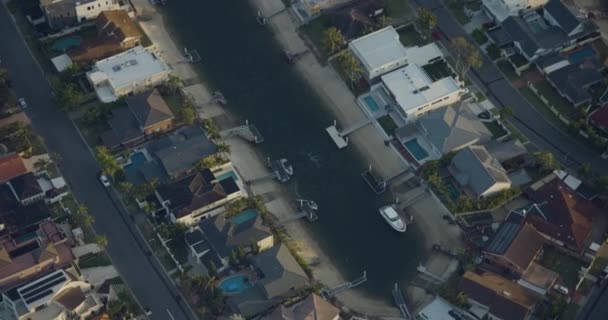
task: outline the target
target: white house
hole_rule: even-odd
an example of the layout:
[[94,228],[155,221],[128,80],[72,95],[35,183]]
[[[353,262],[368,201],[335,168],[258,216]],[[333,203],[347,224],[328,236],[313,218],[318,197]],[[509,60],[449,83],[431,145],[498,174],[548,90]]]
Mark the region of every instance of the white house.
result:
[[399,35],[392,26],[384,28],[368,34],[354,40],[349,43],[349,49],[354,56],[360,61],[361,65],[365,72],[365,77],[370,80],[407,64],[407,50],[402,44],[399,39]]
[[123,10],[130,11],[130,6],[128,5],[128,1],[123,2],[119,0],[84,0],[80,1],[75,1],[74,6],[76,17],[78,22],[82,22],[95,19],[103,11],[123,9]]
[[549,1],[547,0],[482,0],[483,4],[490,16],[494,18],[497,22],[501,22],[510,16],[517,16],[522,12],[528,10],[533,10],[543,6]]
[[170,74],[170,70],[167,65],[152,53],[148,51],[141,46],[136,47],[124,52],[99,61],[94,65],[92,70],[87,73],[87,77],[89,81],[94,88],[98,97],[102,102],[107,103],[115,101],[120,97],[133,93],[139,93],[165,82],[168,78]]

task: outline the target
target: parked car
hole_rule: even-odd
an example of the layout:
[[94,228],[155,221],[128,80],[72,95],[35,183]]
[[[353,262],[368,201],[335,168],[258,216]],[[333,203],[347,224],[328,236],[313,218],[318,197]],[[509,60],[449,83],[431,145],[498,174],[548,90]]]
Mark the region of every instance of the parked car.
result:
[[604,280],[608,279],[608,266],[606,266],[606,268],[600,273],[600,277],[603,281]]
[[557,284],[554,287],[555,291],[557,291],[557,292],[567,296],[568,294],[569,296],[569,289],[564,286]]
[[101,174],[99,178],[104,187],[110,187],[110,185],[111,185],[109,180],[105,175]]
[[28,106],[24,98],[19,98],[18,101],[19,104],[22,109],[27,109],[28,107]]

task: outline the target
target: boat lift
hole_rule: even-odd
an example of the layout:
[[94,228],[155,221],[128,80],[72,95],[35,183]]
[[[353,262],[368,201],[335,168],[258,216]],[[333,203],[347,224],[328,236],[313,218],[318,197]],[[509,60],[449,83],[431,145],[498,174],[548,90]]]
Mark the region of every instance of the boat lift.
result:
[[245,125],[233,128],[220,132],[221,137],[225,137],[238,136],[249,142],[256,144],[263,143],[264,139],[262,135],[254,124],[250,124],[247,119]]
[[266,180],[274,179],[282,183],[286,183],[290,180],[293,173],[293,167],[286,158],[282,158],[278,160],[271,160],[269,157],[267,160],[267,166],[271,169],[271,173],[263,176],[246,181],[245,182],[246,185],[250,185],[254,183]]
[[318,209],[318,205],[312,200],[296,199],[300,205],[301,211],[293,215],[283,219],[279,221],[279,224],[284,224],[301,219],[302,218],[307,217],[309,222],[313,222],[319,219],[315,211],[319,210]]
[[219,103],[223,105],[227,105],[227,101],[221,91],[218,90],[214,92],[210,99],[203,104],[204,105],[210,105],[215,103]]
[[265,26],[271,18],[288,10],[288,9],[286,6],[285,8],[268,16],[269,17],[265,17],[260,10],[257,11],[256,20],[260,26]]
[[332,288],[323,288],[320,292],[321,295],[327,299],[335,295],[360,285],[367,281],[366,271],[364,271],[362,276],[350,282],[346,282],[338,285]]
[[396,282],[392,291],[393,298],[399,309],[402,316],[405,320],[412,320],[414,319],[408,309],[401,291]]
[[409,168],[387,179],[383,179],[372,170],[372,165],[370,164],[368,169],[360,174],[363,178],[377,195],[379,195],[385,192],[387,188],[387,186],[401,178],[405,176],[409,180],[415,176]]
[[189,50],[186,48],[184,48],[184,54],[187,59],[189,63],[193,64],[202,61],[202,59],[200,55],[197,50]]
[[341,131],[338,130],[337,126],[337,122],[335,119],[332,126],[326,128],[327,133],[328,133],[334,142],[340,150],[348,145],[348,135],[359,129],[360,129],[372,123],[373,119],[366,118],[362,120]]

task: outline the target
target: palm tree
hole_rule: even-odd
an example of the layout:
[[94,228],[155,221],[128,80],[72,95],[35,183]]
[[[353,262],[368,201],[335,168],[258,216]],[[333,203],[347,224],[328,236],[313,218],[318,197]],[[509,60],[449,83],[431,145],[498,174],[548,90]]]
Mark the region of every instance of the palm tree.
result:
[[41,158],[37,160],[33,165],[36,171],[38,171],[45,170],[50,163],[50,160],[43,158]]
[[331,27],[324,31],[323,36],[323,44],[330,54],[334,54],[346,44],[346,41],[340,30],[335,27]]
[[101,250],[105,250],[106,249],[108,244],[108,240],[106,236],[100,235],[99,235],[95,238],[95,242],[97,245]]
[[578,171],[578,172],[582,178],[586,180],[590,179],[593,175],[593,171],[592,167],[590,163],[585,163],[583,164],[582,164]]
[[352,82],[356,80],[357,76],[359,76],[363,71],[359,62],[351,53],[347,51],[343,51],[338,57],[338,61],[341,68],[346,73],[350,80],[352,86]]
[[231,151],[231,146],[225,143],[218,143],[217,146],[219,155],[220,154],[226,156],[230,155]]
[[89,214],[88,209],[87,207],[83,205],[79,205],[75,213],[75,218],[80,226],[84,228],[88,228],[91,227],[95,220],[93,216]]
[[170,75],[166,83],[166,85],[170,92],[173,93],[177,92],[181,85],[181,79],[178,77],[172,74],[173,75]]

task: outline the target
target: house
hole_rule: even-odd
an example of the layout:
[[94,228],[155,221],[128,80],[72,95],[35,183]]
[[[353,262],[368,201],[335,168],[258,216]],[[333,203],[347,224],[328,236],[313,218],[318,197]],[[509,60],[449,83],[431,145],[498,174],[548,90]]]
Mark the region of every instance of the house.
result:
[[556,89],[559,94],[570,102],[574,107],[578,107],[590,102],[593,98],[589,92],[589,87],[600,82],[604,81],[604,77],[600,70],[600,66],[590,61],[587,63],[569,64],[551,72],[546,75],[546,78],[551,85]]
[[[336,27],[346,39],[354,39],[365,33],[366,30],[373,29],[377,26],[378,18],[384,14],[385,9],[385,0],[366,0],[364,1],[354,1],[337,9],[324,12],[323,14],[331,26]],[[297,3],[292,7],[296,13],[301,19],[306,20],[305,14],[301,14],[301,10],[297,10]]]
[[340,320],[340,310],[325,300],[315,293],[312,293],[303,300],[289,307],[281,305],[274,310],[268,315],[264,316],[261,320],[298,320],[302,319],[319,320]]
[[542,250],[545,240],[543,236],[539,234],[533,226],[527,223],[519,224],[504,222],[490,243],[484,248],[483,253],[484,258],[490,261],[494,264],[507,269],[513,274],[521,277],[528,267],[536,258]]
[[557,272],[550,270],[535,262],[532,262],[517,281],[518,284],[543,296],[546,296],[549,291],[554,290],[554,287],[558,280],[559,276]]
[[13,235],[28,233],[37,230],[40,223],[51,218],[49,210],[45,203],[41,201],[26,205],[23,205],[15,196],[11,187],[7,184],[0,184],[0,238]]
[[423,47],[414,47],[412,55],[408,53],[408,64],[405,66],[380,76],[381,82],[370,87],[370,92],[359,97],[356,101],[366,110],[376,110],[380,108],[397,111],[395,112],[406,124],[414,121],[420,116],[433,110],[458,102],[461,95],[467,92],[467,88],[463,88],[451,68],[443,58],[441,51],[435,44],[431,43]]
[[604,103],[604,105],[592,112],[590,116],[589,117],[589,122],[596,127],[601,130],[605,133],[608,134],[608,105]]
[[408,51],[403,45],[400,40],[399,35],[392,26],[389,26],[365,35],[350,42],[348,46],[350,51],[359,61],[364,71],[366,79],[370,81],[381,75],[389,72],[406,65],[408,62]]
[[459,185],[474,196],[478,198],[486,197],[496,193],[511,188],[511,182],[507,175],[505,170],[499,162],[491,156],[483,146],[468,146],[459,152],[454,156],[448,169]]
[[256,281],[254,285],[238,294],[231,296],[227,299],[227,304],[233,312],[241,315],[246,318],[250,318],[278,305],[288,298],[294,296],[309,285],[308,277],[284,244],[278,244],[272,248],[263,252],[255,256],[252,261],[253,265],[260,274],[263,279]]
[[91,284],[78,279],[74,279],[74,275],[62,270],[57,271],[41,276],[22,285],[13,288],[3,293],[0,300],[0,318],[9,320],[10,319],[85,319],[103,309],[104,305],[99,296],[94,292]]
[[468,312],[454,306],[439,296],[436,296],[433,301],[428,304],[418,312],[416,319],[435,320],[446,320],[450,319],[471,320],[477,320],[474,316]]
[[106,58],[95,63],[91,71],[87,72],[87,78],[96,91],[97,96],[101,102],[106,103],[112,102],[123,96],[140,93],[165,82],[168,78],[170,74],[170,70],[168,66],[152,53],[148,51],[141,46],[137,46],[125,52]]
[[148,136],[168,131],[173,127],[174,115],[156,88],[142,93],[125,98],[126,106],[124,106],[112,109],[112,114],[108,123],[111,129],[101,134],[100,138],[104,145],[110,148],[115,148],[121,146],[133,146]]
[[14,195],[17,200],[23,205],[27,205],[45,198],[45,193],[42,188],[34,174],[30,172],[19,176],[12,179],[7,183]]
[[97,36],[93,38],[84,38],[79,46],[68,49],[66,53],[70,60],[70,64],[73,63],[85,65],[98,61],[132,48],[141,44],[142,33],[136,23],[132,20],[127,12],[123,10],[102,11],[95,20],[95,24],[97,32]]
[[477,273],[468,271],[463,275],[458,284],[458,290],[466,295],[469,303],[471,306],[468,311],[474,315],[479,319],[485,318],[492,319],[517,320],[528,320],[535,308],[536,304],[542,300],[540,296],[528,289],[504,278],[496,274],[485,272]]
[[547,3],[547,0],[483,0],[482,2],[487,13],[491,17],[497,22],[501,22],[510,16],[517,16],[522,12],[530,10],[534,10],[541,7]]
[[579,253],[583,252],[586,247],[591,230],[594,217],[598,213],[598,209],[589,201],[584,199],[566,184],[567,177],[562,181],[557,174],[553,173],[536,182],[525,190],[525,194],[533,203],[525,208],[514,211],[510,215],[520,216],[535,227],[537,231],[550,241]]
[[34,236],[27,240],[12,239],[11,236],[0,241],[0,290],[4,290],[17,284],[22,283],[47,272],[60,269],[71,264],[75,258],[65,236],[52,221],[45,221],[39,225],[38,231],[33,234]]
[[121,0],[84,0],[80,1],[70,0],[41,0],[40,5],[45,15],[49,26],[54,29],[59,29],[75,25],[79,23],[94,19],[102,12],[108,10],[116,10],[121,9],[130,10],[129,4]]
[[199,173],[195,173],[165,185],[160,186],[155,192],[158,202],[162,204],[162,208],[171,218],[174,223],[182,223],[189,226],[197,223],[201,220],[209,217],[214,214],[218,214],[221,210],[223,205],[233,200],[243,197],[243,192],[232,178],[217,181],[214,175],[208,168]]
[[412,139],[417,139],[419,145],[426,150],[429,156],[424,159],[417,159],[420,165],[429,160],[436,160],[451,152],[460,150],[468,146],[476,144],[482,144],[491,140],[492,135],[488,129],[470,109],[466,103],[457,103],[450,106],[432,111],[420,117],[417,122],[408,126],[407,125],[396,130],[395,135],[404,145],[406,149],[415,157],[415,150],[410,150],[408,142]]
[[293,5],[298,16],[303,20],[307,20],[322,13],[323,11],[347,4],[354,0],[298,0],[294,1]]
[[12,154],[6,156],[0,157],[0,184],[27,173],[27,169],[23,160],[18,154]]
[[523,158],[528,152],[526,148],[519,140],[515,139],[505,141],[501,141],[495,140],[485,144],[484,145],[486,149],[490,154],[494,158],[501,163],[503,163],[517,159]]

